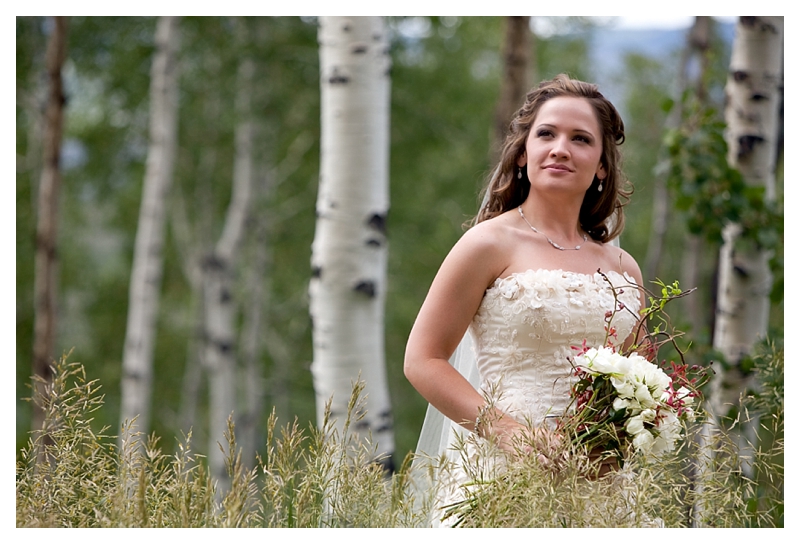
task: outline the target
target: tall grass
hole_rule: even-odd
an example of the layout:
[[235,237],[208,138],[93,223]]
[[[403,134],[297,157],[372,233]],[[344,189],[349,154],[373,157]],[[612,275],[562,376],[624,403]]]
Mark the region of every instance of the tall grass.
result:
[[[203,458],[192,450],[191,432],[185,435],[174,453],[164,454],[155,435],[148,438],[143,449],[127,443],[117,448],[115,436],[92,429],[92,414],[103,406],[97,382],[87,380],[82,365],[62,359],[54,367],[54,380],[38,400],[46,415],[44,428],[32,434],[28,445],[18,456],[16,471],[16,524],[22,527],[427,527],[436,487],[432,480],[438,460],[413,464],[409,455],[394,474],[386,475],[369,443],[348,432],[354,414],[362,413],[361,385],[355,386],[344,427],[328,422],[319,429],[302,429],[296,421],[280,425],[273,412],[268,422],[266,452],[253,469],[246,469],[237,448],[234,425],[230,422],[225,436],[229,482],[224,489],[210,477]],[[694,439],[701,427],[688,429],[689,438],[679,450],[657,460],[632,459],[624,475],[590,482],[581,476],[581,467],[566,465],[556,474],[528,461],[512,461],[503,477],[467,486],[468,502],[452,513],[463,527],[555,527],[638,526],[783,527],[783,429],[782,352],[775,351],[762,357],[762,373],[781,376],[744,404],[761,415],[760,443],[752,448],[753,477],[744,476],[734,427],[717,429],[710,448],[702,448]],[[712,458],[702,458],[706,451],[714,451]]]

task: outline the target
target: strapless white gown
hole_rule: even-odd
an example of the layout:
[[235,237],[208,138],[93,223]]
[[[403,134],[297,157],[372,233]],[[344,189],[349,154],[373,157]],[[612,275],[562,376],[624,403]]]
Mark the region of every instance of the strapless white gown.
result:
[[[585,274],[559,270],[529,270],[499,279],[488,289],[469,328],[478,375],[478,387],[499,409],[524,424],[543,425],[548,416],[558,416],[564,413],[570,403],[570,389],[574,379],[569,359],[584,342],[590,346],[601,346],[606,341],[607,327],[612,327],[614,333],[609,339],[617,346],[628,337],[636,323],[640,304],[639,293],[631,277],[615,272]],[[446,420],[440,451],[425,453],[444,454],[452,464],[449,475],[439,474],[436,504],[441,507],[463,499],[462,485],[472,478],[462,469],[467,462],[474,473],[482,440]],[[497,468],[496,461],[480,459],[479,471],[485,471],[484,477],[492,477]],[[454,450],[452,442],[464,440],[464,446]],[[433,524],[438,524],[435,508]]]

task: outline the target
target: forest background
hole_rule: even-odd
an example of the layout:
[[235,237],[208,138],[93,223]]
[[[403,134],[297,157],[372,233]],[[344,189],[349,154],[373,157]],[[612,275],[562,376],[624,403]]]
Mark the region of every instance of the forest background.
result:
[[[257,332],[246,354],[258,364],[260,379],[252,384],[261,394],[260,429],[273,405],[280,420],[314,424],[315,404],[310,369],[312,354],[308,301],[309,265],[319,173],[319,52],[315,18],[273,17],[248,19],[250,41],[237,40],[232,18],[182,18],[178,157],[168,211],[165,264],[155,356],[152,428],[166,448],[192,427],[196,444],[205,445],[207,390],[198,360],[199,303],[191,279],[193,259],[218,237],[230,197],[233,168],[237,61],[245,52],[256,60],[254,103],[259,128],[256,148],[258,183],[235,289],[240,338],[244,341],[253,315],[260,315]],[[391,124],[388,294],[386,308],[386,357],[398,458],[414,448],[427,404],[402,377],[402,361],[406,337],[437,268],[477,208],[480,189],[490,167],[495,108],[500,90],[504,25],[501,17],[398,17],[387,20],[391,31]],[[96,425],[119,429],[120,382],[131,264],[147,150],[148,91],[155,30],[154,18],[71,17],[65,73],[66,110],[59,240],[59,323],[57,353],[67,352],[104,386],[105,407],[96,414]],[[643,264],[647,259],[655,192],[656,167],[663,156],[662,138],[686,31],[677,31],[663,43],[655,31],[629,50],[601,50],[623,35],[608,18],[548,18],[535,36],[530,85],[561,72],[599,84],[621,110],[626,121],[625,170],[635,188],[621,244]],[[16,451],[25,444],[30,428],[30,383],[33,334],[33,265],[37,186],[41,165],[41,103],[45,92],[44,55],[49,30],[47,18],[19,17],[16,23],[17,144],[16,213]],[[686,307],[677,306],[672,317],[694,342],[693,357],[707,357],[714,312],[714,277],[719,247],[710,245],[697,255],[702,273],[694,314]],[[663,256],[645,279],[681,280],[687,229],[685,218],[673,208]],[[710,99],[721,115],[733,26],[715,24],[707,83]],[[783,295],[772,303],[771,336],[783,339]],[[783,193],[783,176],[778,175],[779,199]]]

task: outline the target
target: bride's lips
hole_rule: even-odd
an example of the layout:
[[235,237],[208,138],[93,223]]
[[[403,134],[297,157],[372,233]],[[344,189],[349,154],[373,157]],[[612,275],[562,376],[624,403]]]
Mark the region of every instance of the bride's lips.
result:
[[548,164],[544,166],[543,165],[543,169],[550,170],[567,172],[571,172],[572,170],[565,165],[561,164]]

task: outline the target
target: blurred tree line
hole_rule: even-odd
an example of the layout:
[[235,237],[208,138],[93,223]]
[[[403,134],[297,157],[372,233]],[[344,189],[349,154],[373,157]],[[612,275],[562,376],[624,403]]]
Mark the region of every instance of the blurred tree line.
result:
[[[200,251],[217,239],[231,197],[238,59],[247,53],[254,61],[254,90],[251,100],[258,128],[254,152],[256,185],[234,290],[241,340],[254,316],[259,314],[257,335],[248,353],[259,363],[263,421],[273,405],[281,421],[314,422],[315,408],[310,369],[312,354],[307,295],[319,168],[319,59],[316,21],[312,18],[247,18],[250,40],[237,40],[237,22],[227,17],[182,18],[181,22],[178,151],[167,217],[164,271],[155,350],[151,430],[168,441],[193,427],[196,444],[206,444],[208,386],[199,374],[202,311],[192,286],[192,267]],[[386,306],[386,358],[399,456],[414,448],[427,404],[403,378],[402,359],[408,332],[439,264],[478,208],[479,191],[491,165],[495,108],[500,92],[504,25],[502,17],[411,17],[389,19],[392,59],[388,292]],[[98,423],[119,432],[119,393],[131,266],[147,146],[148,90],[156,24],[153,18],[71,17],[65,76],[66,103],[59,233],[59,326],[56,354],[72,350],[71,360],[78,361],[104,386],[106,407],[96,414]],[[29,389],[33,338],[33,265],[37,186],[41,167],[41,141],[44,52],[52,24],[49,19],[17,17],[16,347],[17,445],[23,445],[30,427]],[[619,74],[610,74],[625,96],[616,102],[626,122],[625,170],[635,189],[621,243],[643,265],[649,244],[653,210],[655,167],[663,153],[661,139],[681,55],[675,50],[658,59],[638,53],[627,54]],[[591,82],[599,78],[590,56],[591,33],[609,31],[599,19],[554,18],[558,33],[532,37],[531,84],[563,72]],[[713,321],[717,250],[703,252],[697,293],[701,327],[680,307],[672,317],[695,343],[708,345]],[[675,210],[665,237],[664,254],[653,275],[667,281],[680,278],[687,226]],[[713,27],[706,85],[711,102],[721,111],[730,46]],[[772,310],[772,327],[782,339],[782,296]]]

